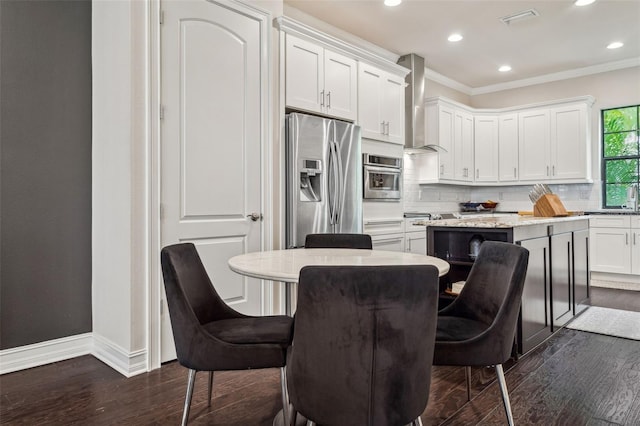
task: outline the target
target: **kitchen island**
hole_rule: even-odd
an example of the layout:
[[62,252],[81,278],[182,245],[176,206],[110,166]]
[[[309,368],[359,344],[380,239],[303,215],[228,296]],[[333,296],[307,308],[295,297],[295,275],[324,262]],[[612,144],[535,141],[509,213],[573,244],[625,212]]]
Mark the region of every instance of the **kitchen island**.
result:
[[441,280],[441,290],[450,289],[452,283],[465,280],[473,264],[478,245],[484,240],[500,241],[518,244],[528,249],[530,253],[528,269],[524,287],[516,341],[518,353],[524,354],[553,334],[572,318],[586,308],[589,302],[589,218],[584,216],[555,217],[557,218],[510,215],[497,215],[490,217],[466,217],[459,219],[441,220],[427,227],[427,254],[445,259],[450,265],[450,273]]

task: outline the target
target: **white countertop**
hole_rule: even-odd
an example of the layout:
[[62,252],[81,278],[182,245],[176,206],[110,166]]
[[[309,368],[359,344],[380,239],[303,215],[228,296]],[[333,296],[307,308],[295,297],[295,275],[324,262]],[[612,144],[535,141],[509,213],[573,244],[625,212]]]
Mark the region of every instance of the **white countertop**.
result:
[[501,215],[492,217],[464,217],[460,219],[450,219],[433,221],[426,224],[429,226],[461,227],[494,228],[511,228],[523,226],[543,224],[549,224],[568,221],[585,220],[589,220],[588,216],[546,217],[523,216],[517,215]]
[[449,271],[449,264],[445,261],[436,257],[410,253],[377,250],[355,249],[303,249],[278,250],[250,253],[232,257],[228,262],[230,269],[240,274],[262,279],[294,283],[298,282],[300,269],[305,266],[314,265],[339,266],[379,266],[402,265],[433,265],[438,267],[440,277]]

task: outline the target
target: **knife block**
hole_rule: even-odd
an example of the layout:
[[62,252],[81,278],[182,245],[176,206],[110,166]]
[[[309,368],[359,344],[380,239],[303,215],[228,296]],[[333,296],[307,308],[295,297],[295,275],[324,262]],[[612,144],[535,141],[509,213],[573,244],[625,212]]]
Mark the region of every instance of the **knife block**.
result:
[[568,216],[568,213],[559,198],[556,194],[543,194],[537,201],[534,205],[534,211],[533,209],[534,216],[539,217],[555,217]]

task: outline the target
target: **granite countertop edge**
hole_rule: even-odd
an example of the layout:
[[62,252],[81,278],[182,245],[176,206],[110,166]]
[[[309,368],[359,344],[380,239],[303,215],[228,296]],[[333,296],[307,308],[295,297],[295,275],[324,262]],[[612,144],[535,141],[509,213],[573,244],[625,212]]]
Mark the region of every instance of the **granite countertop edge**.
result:
[[453,219],[437,220],[433,224],[429,223],[428,226],[441,227],[499,228],[510,228],[522,226],[545,224],[555,223],[568,221],[589,220],[588,216],[582,215],[577,216],[557,217],[510,216],[506,216],[502,217],[498,216],[494,217],[470,218]]

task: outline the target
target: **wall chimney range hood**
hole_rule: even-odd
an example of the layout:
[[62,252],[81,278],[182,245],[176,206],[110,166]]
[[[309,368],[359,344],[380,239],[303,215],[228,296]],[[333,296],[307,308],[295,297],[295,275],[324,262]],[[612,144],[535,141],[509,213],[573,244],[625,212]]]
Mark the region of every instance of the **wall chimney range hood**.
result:
[[425,82],[424,77],[425,63],[423,58],[415,54],[408,54],[400,57],[397,63],[411,70],[411,71],[405,78],[406,85],[405,90],[405,148],[414,152],[417,150],[436,152],[440,150],[447,151],[438,145],[426,143],[425,132]]

